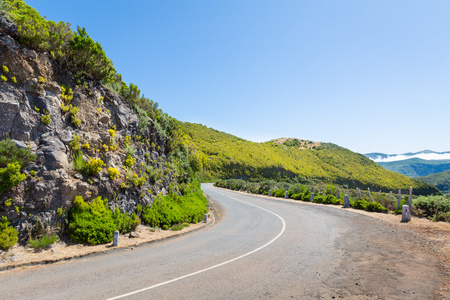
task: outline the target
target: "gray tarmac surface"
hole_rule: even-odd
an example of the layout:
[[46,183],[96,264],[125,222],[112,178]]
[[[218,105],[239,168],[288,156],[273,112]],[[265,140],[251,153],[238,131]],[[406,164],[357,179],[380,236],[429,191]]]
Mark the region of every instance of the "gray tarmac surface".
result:
[[24,270],[16,270],[0,274],[0,299],[106,299],[128,294],[123,299],[338,299],[432,299],[434,290],[441,284],[443,266],[437,258],[420,250],[417,246],[422,240],[401,228],[387,225],[369,217],[330,207],[280,201],[215,188],[210,185],[202,185],[203,189],[213,202],[221,206],[221,217],[215,225],[180,237],[140,246],[131,251],[119,250],[62,263]]

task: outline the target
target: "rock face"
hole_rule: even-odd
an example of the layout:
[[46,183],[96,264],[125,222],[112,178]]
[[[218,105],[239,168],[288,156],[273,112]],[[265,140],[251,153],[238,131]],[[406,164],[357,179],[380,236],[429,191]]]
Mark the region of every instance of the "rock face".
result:
[[[62,207],[68,209],[76,195],[81,195],[87,200],[98,196],[107,197],[111,208],[117,206],[123,211],[134,212],[137,204],[151,204],[155,195],[166,192],[171,181],[173,171],[165,169],[167,139],[158,133],[152,120],[148,120],[149,126],[139,129],[139,120],[130,104],[95,80],[82,80],[77,82],[74,76],[51,59],[48,53],[37,53],[19,44],[16,40],[18,36],[16,25],[0,14],[0,61],[9,68],[6,82],[0,82],[0,139],[11,138],[18,147],[27,147],[37,154],[37,160],[28,165],[23,172],[29,175],[26,180],[11,190],[0,195],[1,214],[7,216],[22,233],[37,216],[51,222],[55,217],[57,209]],[[81,173],[74,169],[74,151],[71,144],[78,137],[85,162],[90,157],[103,160],[104,165],[100,173],[91,176]],[[62,108],[70,106],[80,108],[76,116],[82,122],[77,126],[73,125],[71,112]],[[73,90],[73,99],[65,104],[61,93],[63,85]],[[124,168],[124,162],[127,157],[127,150],[132,152],[135,162],[131,168]],[[110,179],[107,172],[108,168],[115,168],[121,173],[118,179]],[[133,178],[138,178],[143,176],[148,177],[144,184],[133,184]],[[159,177],[145,175],[148,169],[157,171]],[[41,118],[47,114],[52,121],[45,126]],[[6,207],[4,201],[11,198],[13,205]]]

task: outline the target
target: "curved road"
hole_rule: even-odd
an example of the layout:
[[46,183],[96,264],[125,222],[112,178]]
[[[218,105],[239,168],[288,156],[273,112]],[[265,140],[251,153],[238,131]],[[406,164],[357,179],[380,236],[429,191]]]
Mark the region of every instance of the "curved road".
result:
[[184,236],[137,247],[134,251],[119,250],[67,262],[25,270],[17,270],[0,273],[0,299],[258,299],[262,298],[327,299],[341,298],[364,299],[430,299],[441,283],[442,265],[434,256],[421,253],[414,244],[418,242],[407,230],[383,224],[377,220],[342,209],[304,203],[283,201],[215,188],[208,184],[201,186],[211,200],[221,207],[221,218],[215,225]]

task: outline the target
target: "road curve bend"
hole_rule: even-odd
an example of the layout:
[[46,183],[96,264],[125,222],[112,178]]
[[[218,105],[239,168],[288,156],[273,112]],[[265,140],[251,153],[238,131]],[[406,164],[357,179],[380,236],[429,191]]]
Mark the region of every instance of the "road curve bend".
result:
[[420,241],[407,230],[384,224],[377,220],[342,209],[318,205],[283,201],[215,188],[210,184],[203,184],[202,188],[212,201],[221,207],[221,219],[214,225],[187,235],[163,241],[139,246],[133,251],[120,250],[63,263],[36,268],[0,273],[0,299],[232,299],[287,298],[302,299],[365,298],[384,299],[430,299],[441,283],[442,265],[436,257],[419,251],[415,244]]

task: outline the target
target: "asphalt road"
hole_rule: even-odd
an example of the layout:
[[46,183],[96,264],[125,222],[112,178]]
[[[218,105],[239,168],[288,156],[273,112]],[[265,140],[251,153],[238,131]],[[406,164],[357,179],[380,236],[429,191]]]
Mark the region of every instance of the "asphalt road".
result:
[[214,225],[187,235],[159,242],[139,246],[132,251],[119,250],[62,263],[29,269],[0,273],[0,299],[245,299],[275,298],[280,299],[331,299],[335,298],[368,299],[430,299],[441,283],[442,265],[434,256],[422,252],[416,244],[422,242],[404,229],[386,225],[377,220],[342,209],[318,205],[282,201],[215,188],[210,185],[203,185],[203,190],[221,209],[221,217]]

